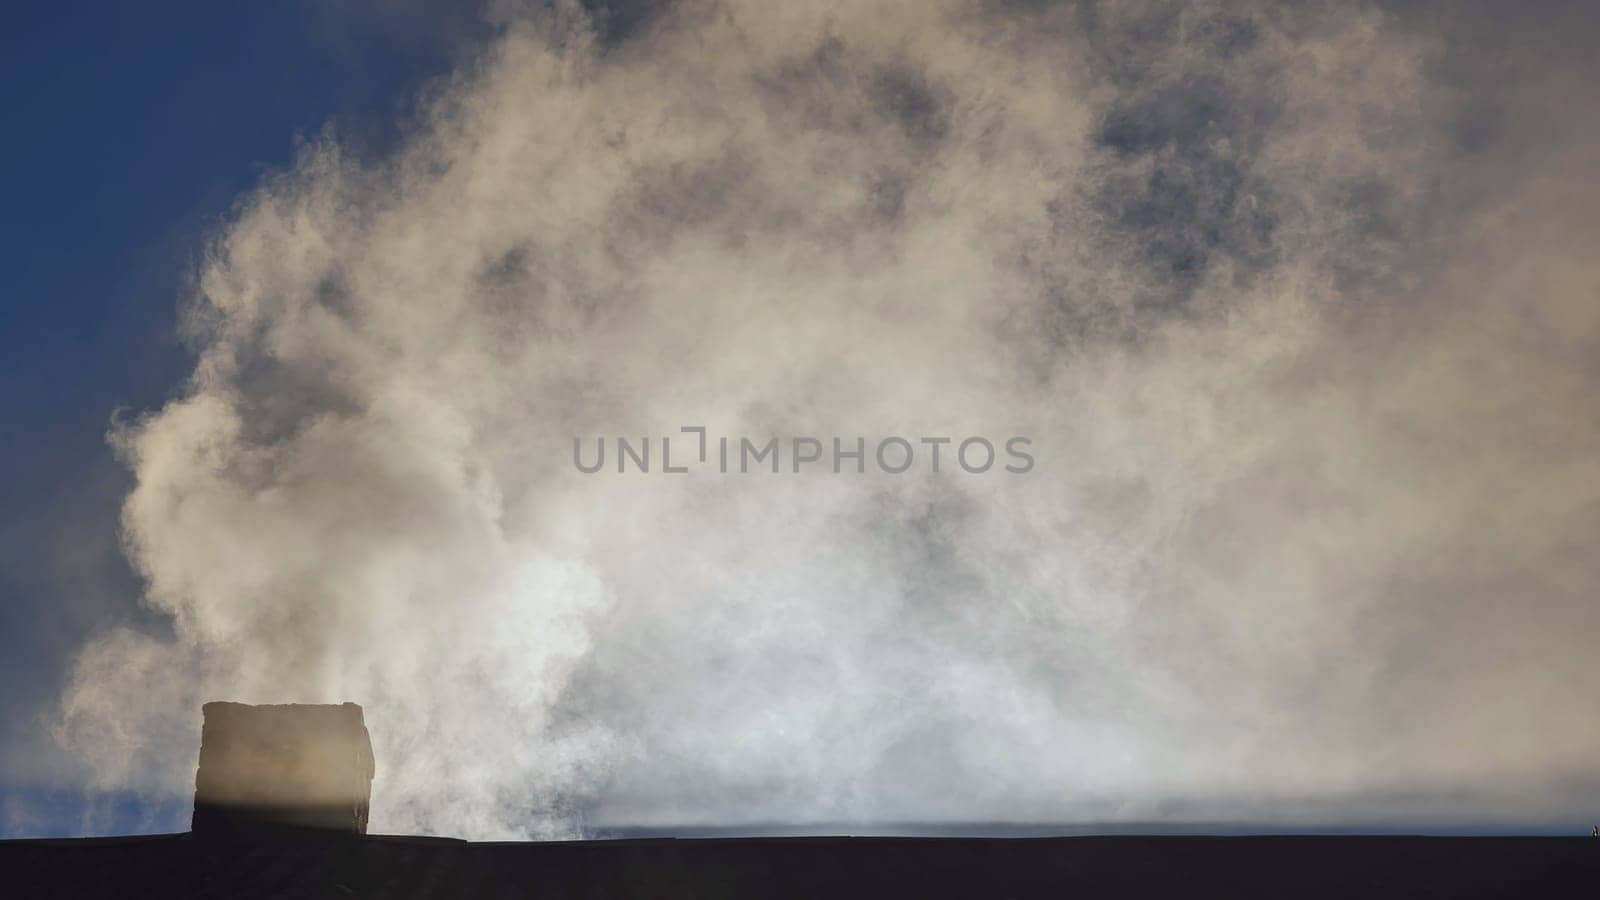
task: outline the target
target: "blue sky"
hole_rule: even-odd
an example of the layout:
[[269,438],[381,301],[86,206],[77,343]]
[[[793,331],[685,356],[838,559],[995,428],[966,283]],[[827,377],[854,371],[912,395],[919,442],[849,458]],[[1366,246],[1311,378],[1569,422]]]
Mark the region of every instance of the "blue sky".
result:
[[[135,603],[139,588],[117,546],[117,511],[130,481],[104,439],[113,414],[134,415],[157,406],[177,389],[193,361],[176,334],[178,304],[207,235],[263,173],[289,164],[302,137],[332,126],[348,146],[377,153],[394,140],[409,98],[424,81],[442,72],[479,29],[470,10],[408,8],[407,4],[344,6],[306,2],[267,3],[10,3],[0,13],[0,99],[12,124],[0,148],[0,400],[0,416],[7,423],[0,452],[0,635],[0,722],[26,726],[60,686],[67,658],[90,632],[122,620],[144,621]],[[43,753],[32,729],[8,729],[0,741],[0,777]],[[66,818],[48,825],[24,823],[24,833],[76,829],[76,796],[55,805]],[[142,813],[125,804],[115,823]]]

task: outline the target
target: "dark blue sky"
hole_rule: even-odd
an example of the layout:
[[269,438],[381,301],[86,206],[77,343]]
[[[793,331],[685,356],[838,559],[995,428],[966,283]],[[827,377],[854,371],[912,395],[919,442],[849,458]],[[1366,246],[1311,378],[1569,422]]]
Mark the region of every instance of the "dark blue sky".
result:
[[[138,616],[138,585],[117,548],[117,513],[128,479],[104,439],[113,415],[149,410],[180,388],[191,360],[174,332],[185,280],[208,234],[262,173],[290,162],[298,139],[332,125],[346,145],[376,153],[393,140],[411,96],[482,34],[470,4],[367,3],[8,4],[0,12],[0,96],[10,124],[0,150],[0,415],[4,422],[0,484],[0,710],[0,791],[6,794],[0,833],[40,833],[46,811],[58,830],[76,831],[81,800],[32,785],[46,752],[36,715],[59,685],[67,658],[93,630]],[[99,831],[140,825],[138,805],[125,804]]]

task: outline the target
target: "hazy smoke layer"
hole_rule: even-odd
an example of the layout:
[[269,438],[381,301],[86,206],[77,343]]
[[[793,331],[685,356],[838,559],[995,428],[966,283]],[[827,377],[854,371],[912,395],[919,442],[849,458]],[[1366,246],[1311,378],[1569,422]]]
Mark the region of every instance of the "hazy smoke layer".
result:
[[[175,638],[115,630],[84,649],[63,705],[60,733],[105,783],[179,794],[191,789],[201,701],[363,703],[377,751],[373,829],[475,836],[554,835],[619,824],[1174,821],[1318,822],[1573,816],[1600,799],[1600,607],[1600,442],[1594,141],[1594,112],[1554,63],[1517,81],[1452,49],[1460,35],[1352,4],[751,3],[685,2],[638,20],[502,9],[503,37],[431,97],[409,141],[393,158],[353,161],[329,138],[244,200],[205,260],[189,320],[200,363],[182,396],[117,434],[138,482],[124,509],[127,547]],[[736,437],[1030,436],[1034,471],[847,473],[583,475],[572,466],[572,438],[676,435],[685,424]]]

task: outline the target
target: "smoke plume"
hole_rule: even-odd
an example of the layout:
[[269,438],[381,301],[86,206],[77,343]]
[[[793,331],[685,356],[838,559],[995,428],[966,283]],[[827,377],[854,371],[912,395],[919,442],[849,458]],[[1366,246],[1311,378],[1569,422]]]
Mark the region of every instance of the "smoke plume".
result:
[[[376,751],[372,829],[486,837],[571,835],[624,826],[811,824],[839,831],[917,823],[1549,821],[1600,801],[1599,421],[1593,415],[1600,327],[1595,116],[1575,60],[1546,29],[1528,35],[1532,69],[1473,51],[1496,37],[1483,15],[1454,22],[1359,4],[926,2],[786,3],[688,0],[649,12],[496,6],[497,37],[463,69],[431,87],[402,146],[380,158],[353,157],[331,131],[240,201],[198,268],[185,322],[198,364],[173,401],[118,426],[113,441],[137,479],[122,516],[127,551],[171,633],[112,629],[83,649],[59,709],[58,735],[100,784],[177,797],[191,791],[202,701],[362,703]],[[1030,438],[1032,472],[829,468],[757,474],[578,472],[571,442],[671,436],[674,457],[695,445],[683,425],[734,437],[881,437]]]

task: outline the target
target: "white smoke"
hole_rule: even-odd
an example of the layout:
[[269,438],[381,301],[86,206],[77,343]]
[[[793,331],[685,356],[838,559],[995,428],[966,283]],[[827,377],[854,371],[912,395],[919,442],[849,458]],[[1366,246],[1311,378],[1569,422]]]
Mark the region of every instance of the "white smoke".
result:
[[[191,788],[201,702],[361,702],[376,745],[372,829],[480,837],[569,835],[619,825],[1246,820],[1291,823],[1454,815],[1564,815],[1594,791],[1600,720],[1592,653],[1600,436],[1590,406],[1600,270],[1585,253],[1597,230],[1582,196],[1509,177],[1489,198],[1453,205],[1440,175],[1477,172],[1447,138],[1460,99],[1432,74],[1442,48],[1373,9],[1301,10],[1233,4],[1031,6],[1029,4],[683,2],[609,43],[579,10],[501,11],[501,34],[468,69],[436,87],[421,124],[392,158],[353,161],[330,136],[242,201],[201,267],[188,321],[200,361],[182,396],[117,432],[138,482],[123,511],[127,548],[173,636],[111,630],[84,649],[63,702],[60,733],[102,782],[179,795]],[[719,436],[1029,436],[1038,465],[1028,474],[931,472],[760,475],[578,473],[571,440],[671,435],[696,424]]]

